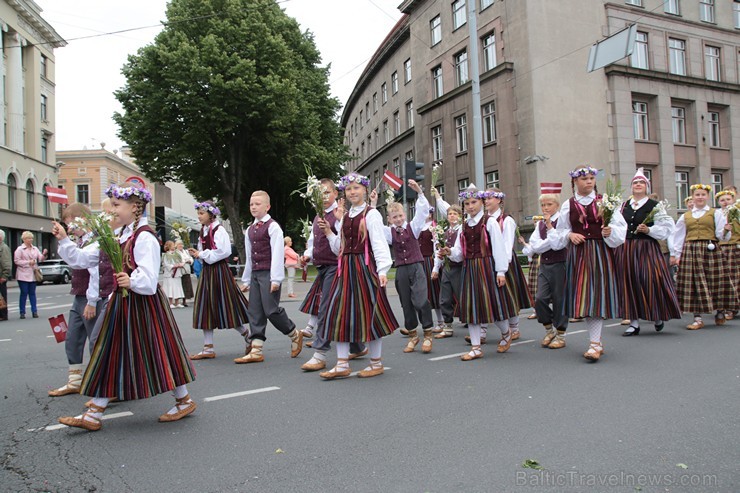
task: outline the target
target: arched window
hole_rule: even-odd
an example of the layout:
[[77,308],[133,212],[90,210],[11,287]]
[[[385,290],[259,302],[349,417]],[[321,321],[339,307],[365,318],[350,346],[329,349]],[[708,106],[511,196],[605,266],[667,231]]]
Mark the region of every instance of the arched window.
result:
[[16,211],[16,196],[17,184],[15,176],[13,174],[9,174],[7,181],[8,189],[8,209],[12,211]]
[[43,213],[45,217],[50,217],[50,205],[46,188],[49,184],[47,182],[42,188],[43,209]]
[[26,211],[30,214],[35,214],[35,192],[33,183],[31,179],[28,179],[26,183]]

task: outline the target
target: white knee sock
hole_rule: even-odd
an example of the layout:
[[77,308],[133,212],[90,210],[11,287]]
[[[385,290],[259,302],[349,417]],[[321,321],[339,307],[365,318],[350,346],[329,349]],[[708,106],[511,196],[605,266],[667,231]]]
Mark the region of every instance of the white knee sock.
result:
[[92,403],[97,406],[104,408],[106,408],[110,400],[111,399],[107,398],[96,397],[92,399]]
[[[636,320],[630,320],[629,326],[636,329],[637,328],[639,328],[639,319],[634,319]],[[659,322],[657,322],[655,323],[659,325]]]
[[316,328],[318,320],[318,317],[314,315],[311,315],[309,318],[308,325],[314,328]]
[[313,359],[317,361],[326,361],[326,355],[325,351],[315,351],[312,358]]
[[186,385],[180,385],[173,390],[173,396],[177,399],[181,399],[185,397],[188,393]]
[[476,324],[469,324],[469,328],[468,328],[472,346],[480,346],[481,336],[481,326]]
[[518,328],[519,324],[519,316],[517,315],[513,317],[511,317],[508,321],[508,326],[515,332],[519,330]]
[[587,317],[586,316],[585,321],[588,329],[591,342],[601,342],[601,335],[603,323],[603,319],[599,318]]
[[249,326],[248,324],[244,324],[244,325],[235,328],[242,336],[248,336],[249,334]]
[[382,339],[376,339],[368,343],[369,354],[371,359],[380,359],[382,354]]
[[204,343],[204,345],[213,344],[213,332],[215,332],[211,329],[203,329]]
[[499,329],[502,335],[508,334],[510,325],[510,320],[504,320],[502,321],[497,321],[493,323],[499,328]]
[[340,342],[336,343],[337,349],[337,355],[338,359],[345,359],[345,360],[349,358],[350,347],[350,343]]

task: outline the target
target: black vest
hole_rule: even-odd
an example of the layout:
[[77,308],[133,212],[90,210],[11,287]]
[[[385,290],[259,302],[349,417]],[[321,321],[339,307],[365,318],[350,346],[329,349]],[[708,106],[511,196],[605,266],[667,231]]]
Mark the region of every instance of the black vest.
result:
[[[622,214],[627,224],[627,239],[654,239],[647,235],[647,234],[635,232],[636,228],[645,220],[648,215],[659,202],[649,198],[639,209],[634,210],[628,201],[624,203],[622,210]],[[652,221],[646,225],[649,226],[653,226]]]

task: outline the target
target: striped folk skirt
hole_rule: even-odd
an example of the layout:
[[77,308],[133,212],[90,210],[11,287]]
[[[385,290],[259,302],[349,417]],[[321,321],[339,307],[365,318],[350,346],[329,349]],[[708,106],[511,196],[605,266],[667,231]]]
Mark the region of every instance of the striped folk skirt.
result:
[[97,340],[81,386],[81,394],[93,397],[115,397],[121,400],[142,399],[173,390],[177,387],[194,381],[195,373],[168,302],[162,290],[158,288],[154,295],[140,295],[129,290],[128,297],[123,297],[121,290],[115,291],[108,304]]
[[427,282],[428,299],[432,310],[440,308],[440,282],[439,278],[432,280],[432,276],[434,265],[434,257],[423,257],[423,267]]
[[532,300],[536,299],[537,286],[537,282],[539,271],[540,262],[541,262],[539,254],[534,254],[533,258],[529,264],[529,269],[527,277],[527,285],[529,294]]
[[597,239],[586,241],[579,245],[570,244],[567,248],[565,296],[565,309],[569,318],[583,318],[587,317],[607,319],[613,318],[619,315],[618,291],[613,253],[603,240]]
[[687,241],[684,245],[679,264],[676,284],[678,300],[682,311],[689,313],[711,313],[716,310],[738,310],[738,293],[735,285],[737,278],[733,279],[727,269],[721,252],[718,247],[710,251],[707,247],[710,241],[704,240]]
[[516,315],[518,311],[512,290],[508,286],[498,287],[496,283],[496,275],[491,257],[464,259],[461,278],[460,319],[461,323],[477,324],[483,324],[506,320]]
[[618,279],[620,312],[620,318],[634,320],[663,321],[681,318],[681,312],[675,290],[673,280],[657,241],[649,239],[627,239],[623,245],[614,251]]
[[323,280],[318,274],[307,294],[299,309],[301,312],[309,315],[318,316],[321,299]]
[[184,273],[181,278],[181,281],[184,294],[184,299],[186,300],[194,298],[194,293],[191,274]]
[[193,312],[193,329],[225,329],[239,327],[249,322],[247,313],[248,303],[247,299],[239,289],[231,271],[225,261],[220,261],[213,264],[204,263],[195,296]]
[[733,279],[735,282],[735,287],[739,298],[740,296],[740,244],[726,244],[721,246],[721,252],[729,278]]
[[398,328],[398,323],[394,315],[387,297],[386,289],[380,287],[379,277],[375,269],[374,261],[370,260],[370,265],[365,265],[365,254],[348,254],[342,256],[340,265],[331,287],[326,319],[323,328],[323,339],[340,342],[368,342],[389,335]]

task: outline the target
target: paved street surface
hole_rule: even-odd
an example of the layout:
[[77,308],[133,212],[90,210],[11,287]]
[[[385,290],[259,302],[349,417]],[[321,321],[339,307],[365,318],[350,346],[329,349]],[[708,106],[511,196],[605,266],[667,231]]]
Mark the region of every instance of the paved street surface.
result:
[[[244,343],[235,331],[221,331],[214,336],[217,359],[196,362],[197,380],[188,388],[199,407],[193,415],[176,423],[158,423],[156,418],[174,403],[170,395],[110,405],[102,431],[93,433],[56,426],[58,416],[80,414],[85,396],[47,397],[47,391],[65,383],[67,366],[62,343],[56,345],[46,318],[70,310],[69,286],[44,285],[38,288],[40,319],[18,320],[18,289],[10,289],[10,321],[0,323],[0,420],[2,456],[1,491],[262,492],[370,492],[646,491],[740,492],[740,358],[740,319],[694,332],[683,329],[688,320],[668,322],[662,334],[645,324],[640,337],[622,338],[618,319],[605,322],[605,355],[599,363],[589,363],[581,356],[589,343],[584,323],[572,324],[565,349],[551,350],[538,347],[544,330],[533,321],[522,318],[522,338],[504,355],[495,354],[495,332],[482,360],[463,362],[455,355],[466,351],[463,329],[457,327],[454,338],[435,342],[433,354],[402,354],[406,339],[397,334],[383,340],[386,374],[375,378],[322,381],[316,373],[303,373],[298,367],[313,354],[307,347],[296,360],[289,357],[289,340],[270,326],[263,364],[236,365],[231,360],[243,353]],[[174,310],[188,350],[198,352],[202,344],[201,333],[191,329],[192,308]],[[284,307],[300,328],[308,319],[297,311],[308,284],[297,283],[298,299],[283,298]],[[527,460],[537,461],[543,470],[522,467]],[[399,299],[391,289],[391,301],[400,317]],[[352,361],[353,370],[363,369],[369,361]]]

